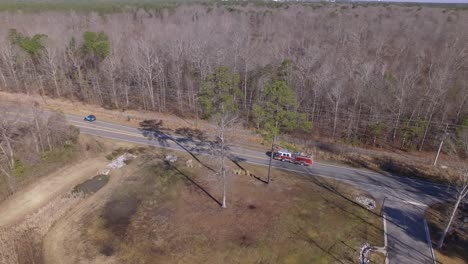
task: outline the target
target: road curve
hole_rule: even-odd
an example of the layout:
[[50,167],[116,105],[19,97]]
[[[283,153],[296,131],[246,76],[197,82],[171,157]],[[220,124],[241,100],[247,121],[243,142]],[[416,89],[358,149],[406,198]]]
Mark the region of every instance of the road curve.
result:
[[[274,161],[272,166],[279,168],[311,176],[318,176],[340,180],[368,192],[384,204],[385,225],[385,242],[388,254],[387,263],[392,264],[418,264],[435,263],[426,223],[424,219],[424,213],[427,206],[447,199],[449,190],[446,186],[418,179],[408,178],[366,170],[320,163],[315,163],[311,168],[278,161]],[[176,151],[189,151],[196,154],[209,154],[209,144],[188,138],[170,136],[161,132],[147,131],[136,128],[101,121],[85,122],[82,117],[67,115],[67,119],[71,124],[80,128],[80,133],[117,140],[169,149]],[[236,147],[230,147],[233,158],[240,162],[250,163],[264,166],[268,166],[268,158],[265,153]]]

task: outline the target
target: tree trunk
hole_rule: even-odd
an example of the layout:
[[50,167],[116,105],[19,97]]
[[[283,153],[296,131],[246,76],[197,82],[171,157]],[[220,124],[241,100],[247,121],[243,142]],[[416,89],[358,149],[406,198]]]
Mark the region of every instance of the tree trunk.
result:
[[126,83],[124,88],[125,102],[125,107],[128,107],[129,105],[129,87]]
[[60,97],[61,95],[60,90],[57,79],[56,75],[56,71],[54,69],[52,76],[53,74],[53,79],[55,87],[57,97]]
[[459,108],[458,108],[456,116],[456,122],[459,122],[460,113],[462,112],[463,108],[463,107],[465,103],[468,99],[468,94],[466,95],[465,96],[462,101]]
[[119,109],[120,107],[117,95],[116,87],[115,83],[115,79],[113,71],[113,69],[110,70],[112,71],[110,75],[111,81],[111,89],[113,102],[116,108]]
[[40,146],[40,150],[42,151],[44,150],[43,141],[41,134],[41,128],[40,128],[37,118],[37,116],[34,112],[34,119],[36,130],[38,137],[39,144]]
[[400,118],[401,114],[401,105],[400,108],[399,108],[397,117],[395,121],[394,132],[393,131],[393,135],[392,137],[394,141],[395,139],[397,134],[399,123]]
[[[244,109],[247,109],[247,79],[248,65],[249,64],[245,63],[244,76]],[[247,117],[248,119],[248,116]]]
[[10,153],[6,153],[4,149],[2,147],[2,151],[9,156],[8,163],[8,164],[11,170],[15,165],[15,161],[13,149],[11,145],[10,141],[6,135],[4,133],[3,135],[4,140],[6,143],[6,147],[7,145],[8,151]]
[[35,144],[36,152],[39,153],[40,153],[40,148],[37,136],[36,135],[32,130],[31,133],[33,140]]
[[334,119],[333,129],[333,133],[332,136],[335,137],[337,124],[338,115],[339,101],[337,100],[335,104]]
[[2,69],[1,68],[0,66],[0,76],[2,80],[3,86],[5,89],[8,89],[8,87],[6,79]]
[[427,134],[428,131],[432,120],[432,113],[431,116],[429,118],[428,123],[425,129],[424,133],[419,149],[420,152],[423,148]]
[[312,117],[311,119],[313,123],[315,120],[315,113],[317,98],[317,93],[315,90],[313,91],[314,95],[312,106],[311,117]]
[[225,159],[223,155],[222,159],[222,163],[223,169],[222,167],[223,183],[223,195],[222,208],[227,208],[226,199],[226,173],[224,167],[224,165]]
[[225,155],[226,157],[224,142],[224,132],[225,128],[224,119],[223,117],[221,121],[222,122],[221,127],[221,133],[220,137],[221,141],[221,153],[222,157],[221,164],[221,169],[223,180],[223,195],[222,208],[226,208],[227,207],[226,200],[226,179],[225,160]]
[[441,249],[443,245],[445,238],[451,226],[453,219],[454,219],[459,205],[466,195],[467,193],[466,191],[468,187],[468,184],[464,189],[462,193],[464,192],[464,195],[462,194],[458,197],[455,205],[448,223],[447,224],[441,237],[437,245],[438,249]]

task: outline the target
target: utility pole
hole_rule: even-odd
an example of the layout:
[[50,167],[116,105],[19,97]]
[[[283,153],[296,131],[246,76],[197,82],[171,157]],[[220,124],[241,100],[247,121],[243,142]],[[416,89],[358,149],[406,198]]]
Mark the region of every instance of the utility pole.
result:
[[276,139],[276,135],[275,135],[272,140],[272,145],[270,155],[268,171],[267,184],[271,183],[270,182],[271,168],[274,152],[274,147]]
[[194,96],[195,102],[194,106],[195,106],[196,119],[195,122],[195,129],[199,129],[198,128],[199,115],[198,110],[199,96]]
[[383,216],[383,214],[385,202],[387,198],[387,196],[385,196],[382,203],[380,212],[380,216]]
[[276,129],[278,128],[278,121],[276,121],[275,125],[275,129],[272,140],[272,144],[270,156],[268,172],[267,180],[267,184],[271,183],[270,182],[271,168],[274,152],[274,148],[276,141],[277,133]]
[[434,161],[433,166],[436,166],[436,164],[438,160],[443,144],[445,139],[446,139],[448,127],[448,124],[447,124],[445,129],[444,134],[442,137],[442,139],[439,146],[436,156]]

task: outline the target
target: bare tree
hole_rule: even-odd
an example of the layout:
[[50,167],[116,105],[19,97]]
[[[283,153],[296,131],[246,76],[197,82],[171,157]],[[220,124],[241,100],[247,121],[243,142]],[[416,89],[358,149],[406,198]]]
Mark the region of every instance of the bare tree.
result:
[[117,83],[116,83],[118,71],[117,64],[118,66],[117,56],[113,52],[106,60],[103,65],[104,70],[107,74],[108,78],[110,82],[110,90],[112,101],[115,107],[118,108],[120,107],[119,98],[117,90]]
[[160,67],[158,67],[159,63],[160,63],[159,58],[156,52],[153,48],[149,42],[139,41],[136,47],[136,55],[139,56],[134,57],[135,63],[142,77],[142,81],[147,92],[146,94],[149,98],[150,102],[150,110],[157,110],[156,106],[158,105],[160,110],[159,97],[156,96],[155,91],[154,83],[158,76],[161,74]]
[[47,47],[46,50],[45,55],[43,58],[43,62],[44,62],[49,74],[53,81],[55,89],[55,96],[60,97],[62,93],[58,83],[58,75],[59,71],[58,66],[58,59],[57,50],[49,47]]
[[5,118],[0,121],[0,174],[4,174],[6,178],[6,182],[7,182],[10,193],[14,192],[16,188],[15,178],[11,172],[15,166],[15,153],[12,146],[13,140],[13,131],[14,125],[11,124],[14,123],[14,119],[8,120]]
[[[396,147],[407,144],[407,137],[400,133],[403,129],[415,127],[415,123],[424,123],[423,131],[411,141],[420,148],[437,148],[433,137],[441,123],[458,126],[468,114],[466,84],[468,80],[467,67],[468,62],[466,45],[468,38],[466,32],[467,16],[461,15],[451,23],[442,23],[448,15],[437,9],[424,8],[417,11],[420,15],[417,19],[409,12],[401,12],[403,7],[396,7],[391,10],[374,8],[364,18],[358,9],[350,8],[337,11],[335,7],[329,6],[305,10],[298,4],[286,9],[267,9],[259,6],[239,7],[239,12],[227,12],[224,6],[215,6],[213,12],[206,12],[208,7],[194,5],[189,9],[178,7],[162,16],[148,16],[143,12],[104,15],[104,20],[93,14],[58,12],[48,16],[32,13],[13,13],[0,17],[0,88],[11,92],[54,96],[109,106],[134,108],[191,115],[196,108],[196,97],[209,73],[218,65],[225,65],[241,76],[241,94],[235,95],[237,104],[243,108],[245,124],[252,124],[252,105],[261,104],[261,93],[274,68],[286,60],[288,64],[286,82],[292,87],[299,106],[293,111],[309,113],[315,124],[313,132],[336,138],[352,136],[366,144],[370,143],[369,126],[386,123],[387,128],[381,136],[381,143],[389,143]],[[25,35],[40,33],[48,35],[40,65],[19,46],[11,43],[7,30],[16,28]],[[104,32],[109,36],[112,55],[97,66],[83,48],[85,31]],[[467,10],[456,10],[462,15]],[[431,17],[430,21],[422,17]]]
[[340,108],[342,101],[343,94],[345,89],[345,84],[342,82],[335,82],[331,87],[331,88],[328,93],[328,98],[333,105],[333,129],[332,136],[335,137],[337,128],[338,120],[340,112]]
[[464,167],[458,177],[451,180],[455,193],[455,203],[452,212],[444,230],[438,242],[437,246],[440,250],[442,248],[447,234],[451,227],[459,206],[468,195],[468,167]]
[[227,209],[227,203],[226,199],[227,191],[227,169],[226,160],[229,155],[229,145],[228,140],[229,134],[236,123],[238,119],[238,115],[232,112],[227,112],[213,116],[213,121],[215,121],[217,125],[217,140],[216,144],[215,151],[220,161],[220,164],[218,172],[222,178],[223,186],[223,192],[222,207]]
[[226,174],[226,158],[228,154],[227,143],[227,133],[234,124],[237,119],[237,115],[238,107],[237,107],[234,95],[240,93],[239,85],[240,77],[238,74],[234,73],[227,67],[216,67],[213,73],[208,76],[203,85],[199,99],[203,110],[203,114],[206,118],[210,118],[216,125],[217,129],[217,141],[214,145],[215,152],[220,160],[220,165],[218,173],[222,178],[223,184],[223,198],[222,207],[226,209],[226,187],[227,183]]

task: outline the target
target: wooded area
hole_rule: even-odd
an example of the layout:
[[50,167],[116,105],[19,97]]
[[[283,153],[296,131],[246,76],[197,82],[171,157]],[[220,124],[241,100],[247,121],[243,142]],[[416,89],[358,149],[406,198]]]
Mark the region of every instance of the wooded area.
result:
[[218,66],[228,67],[239,76],[240,93],[233,94],[246,124],[256,128],[254,105],[265,105],[262,89],[283,78],[293,90],[297,105],[290,105],[290,111],[305,113],[314,126],[306,132],[333,137],[348,142],[413,149],[436,149],[446,129],[455,145],[468,151],[468,59],[467,55],[468,31],[468,10],[439,7],[404,6],[392,5],[322,4],[305,5],[293,4],[270,7],[258,5],[207,5],[182,5],[174,9],[152,10],[135,9],[113,14],[82,13],[69,11],[32,13],[4,12],[0,16],[0,90],[14,92],[67,98],[119,109],[140,109],[173,113],[184,116],[201,116],[200,91],[203,84]]
[[29,180],[27,171],[35,168],[33,166],[43,161],[52,160],[54,155],[64,155],[64,153],[53,151],[67,147],[71,148],[76,142],[79,134],[79,130],[68,125],[64,115],[54,112],[50,113],[46,113],[36,106],[17,106],[8,103],[2,102],[0,109],[2,116],[0,122],[0,201],[10,194],[14,193],[19,185]]

